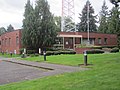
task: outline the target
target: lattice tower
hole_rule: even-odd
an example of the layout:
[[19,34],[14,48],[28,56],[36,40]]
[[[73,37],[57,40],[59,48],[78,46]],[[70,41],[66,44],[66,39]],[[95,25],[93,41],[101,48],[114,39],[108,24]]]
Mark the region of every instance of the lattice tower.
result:
[[61,26],[61,31],[72,32],[76,31],[75,18],[75,11],[74,4],[74,0],[62,0],[62,13]]

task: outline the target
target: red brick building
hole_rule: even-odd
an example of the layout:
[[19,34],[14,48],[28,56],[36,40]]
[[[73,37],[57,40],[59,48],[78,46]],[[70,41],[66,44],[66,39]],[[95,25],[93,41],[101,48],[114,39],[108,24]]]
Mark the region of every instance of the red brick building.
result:
[[[74,49],[75,51],[76,46],[83,45],[87,45],[88,43],[88,36],[86,32],[59,32],[58,35],[59,38],[61,38],[60,42],[59,40],[59,44],[60,44],[64,47],[62,48],[67,48]],[[115,34],[110,34],[96,33],[90,33],[89,40],[90,45],[97,46],[117,46],[117,35]]]
[[14,30],[16,31],[8,32],[6,33],[1,35],[0,38],[0,51],[3,52],[10,53],[10,52],[14,53],[19,54],[19,51],[22,46],[21,43],[21,30]]
[[[77,46],[82,45],[87,45],[88,42],[87,37],[88,39],[87,34],[88,33],[82,32],[59,32],[57,38],[58,36],[58,40],[56,41],[56,45],[59,46],[60,46],[65,49],[65,48],[69,49],[73,49],[77,51],[78,50]],[[14,30],[16,31],[8,32],[6,33],[1,35],[0,38],[0,50],[1,52],[5,52],[10,53],[10,52],[19,54],[20,47],[21,49],[22,47],[21,43],[21,39],[22,33],[21,35],[21,30]],[[95,33],[90,33],[90,45],[97,46],[117,46],[117,35],[113,34],[109,34]]]

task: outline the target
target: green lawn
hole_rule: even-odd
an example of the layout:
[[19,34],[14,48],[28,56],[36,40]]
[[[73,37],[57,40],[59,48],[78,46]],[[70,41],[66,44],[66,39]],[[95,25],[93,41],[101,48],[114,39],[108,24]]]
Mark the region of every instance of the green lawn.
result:
[[[93,55],[89,55],[89,63],[94,65],[90,66],[91,69],[86,71],[72,73],[68,73],[60,75],[53,76],[47,77],[40,79],[28,81],[21,82],[19,83],[15,83],[7,85],[0,86],[0,90],[120,90],[120,53],[115,53],[117,54],[105,54]],[[61,64],[74,65],[76,66],[77,65],[80,63],[83,63],[83,56],[81,55],[62,55],[58,56],[51,56],[47,57],[48,62]],[[38,57],[37,56],[36,60],[43,61],[43,58]],[[34,56],[34,59],[32,58],[26,58],[29,59],[33,60],[36,58]],[[37,60],[37,58],[38,58],[40,59]]]
[[20,55],[18,55],[12,54],[12,56],[9,54],[4,53],[4,56],[1,52],[0,55],[1,57],[10,58],[20,57]]

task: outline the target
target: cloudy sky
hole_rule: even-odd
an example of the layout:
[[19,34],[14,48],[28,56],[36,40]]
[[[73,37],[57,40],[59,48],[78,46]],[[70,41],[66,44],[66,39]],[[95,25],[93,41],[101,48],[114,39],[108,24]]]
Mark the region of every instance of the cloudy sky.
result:
[[[22,21],[24,17],[23,17],[25,2],[26,4],[27,0],[0,0],[0,27],[5,27],[5,28],[10,24],[12,24],[15,29],[20,29],[22,26]],[[49,4],[50,4],[50,8],[51,12],[55,15],[60,16],[61,14],[62,0],[48,0]],[[77,19],[79,13],[81,13],[81,11],[83,8],[87,0],[74,0],[75,4],[75,11],[76,21],[79,21],[78,18]],[[103,0],[90,0],[91,3],[94,9],[96,14],[98,14],[101,9],[102,3],[103,5]],[[110,0],[106,0],[106,3],[109,8],[110,10],[113,5],[108,1]],[[34,5],[35,1],[35,0],[31,0],[31,1]]]

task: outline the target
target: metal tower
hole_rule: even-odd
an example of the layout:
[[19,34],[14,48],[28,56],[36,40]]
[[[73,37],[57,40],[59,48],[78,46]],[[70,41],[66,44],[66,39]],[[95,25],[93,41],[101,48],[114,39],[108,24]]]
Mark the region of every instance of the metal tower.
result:
[[75,18],[75,13],[74,4],[74,0],[62,0],[62,13],[61,26],[61,31],[64,31],[69,32],[70,31],[71,32],[76,31]]

